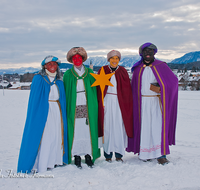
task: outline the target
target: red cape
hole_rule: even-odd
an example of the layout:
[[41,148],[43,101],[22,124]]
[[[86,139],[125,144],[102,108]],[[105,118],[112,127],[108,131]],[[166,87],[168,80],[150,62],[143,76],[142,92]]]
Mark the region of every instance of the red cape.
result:
[[[125,68],[121,66],[119,66],[115,72],[115,75],[117,83],[117,93],[119,104],[121,111],[124,124],[126,132],[128,137],[132,138],[133,136],[133,100],[131,86],[129,77],[127,72]],[[99,137],[103,136],[104,126],[103,128],[104,122],[104,109],[102,103],[102,99],[100,87],[98,85],[97,89],[98,105],[99,116],[98,121]],[[108,65],[104,66],[103,67],[106,75],[107,74],[112,73],[112,71]],[[108,86],[106,86],[104,92],[104,98],[107,92]],[[99,73],[102,68],[97,72]]]

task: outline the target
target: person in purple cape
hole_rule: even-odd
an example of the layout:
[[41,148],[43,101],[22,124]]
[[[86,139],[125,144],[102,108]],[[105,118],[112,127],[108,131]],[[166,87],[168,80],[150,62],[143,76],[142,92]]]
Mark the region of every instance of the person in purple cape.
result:
[[155,59],[154,55],[157,53],[157,48],[154,44],[150,43],[146,43],[141,45],[139,49],[139,53],[141,57],[141,60],[133,65],[132,70],[133,74],[131,83],[133,94],[133,106],[134,104],[133,113],[133,138],[128,138],[128,146],[126,150],[130,152],[138,153],[141,160],[145,161],[149,161],[156,158],[159,164],[165,165],[169,162],[166,157],[167,154],[170,154],[169,145],[175,145],[175,135],[177,115],[178,89],[178,80],[177,78],[170,69],[165,62]]

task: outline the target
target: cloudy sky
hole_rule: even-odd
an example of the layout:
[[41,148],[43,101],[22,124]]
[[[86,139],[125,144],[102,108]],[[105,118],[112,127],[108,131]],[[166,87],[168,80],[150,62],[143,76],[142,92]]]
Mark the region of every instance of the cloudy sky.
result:
[[62,62],[66,62],[66,54],[68,50],[75,46],[81,46],[85,48],[89,56],[105,56],[110,50],[115,49],[119,50],[124,55],[134,55],[138,53],[138,49],[140,45],[146,42],[151,42],[158,46],[158,50],[157,57],[164,59],[173,59],[181,56],[188,52],[200,50],[200,0],[0,0],[0,69],[22,67],[40,67],[40,64],[44,57],[51,54],[60,58]]

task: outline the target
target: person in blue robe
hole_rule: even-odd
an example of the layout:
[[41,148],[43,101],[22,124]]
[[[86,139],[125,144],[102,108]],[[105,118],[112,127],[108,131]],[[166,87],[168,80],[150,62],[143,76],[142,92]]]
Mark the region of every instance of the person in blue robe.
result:
[[59,68],[58,66],[62,63],[60,61],[57,57],[51,56],[47,56],[42,63],[42,70],[36,75],[34,77],[32,81],[27,112],[27,116],[24,129],[18,161],[18,165],[17,172],[25,173],[29,173],[33,170],[40,172],[46,171],[49,167],[51,169],[55,167],[55,166],[68,164],[68,154],[67,131],[67,127],[66,100],[64,87]]

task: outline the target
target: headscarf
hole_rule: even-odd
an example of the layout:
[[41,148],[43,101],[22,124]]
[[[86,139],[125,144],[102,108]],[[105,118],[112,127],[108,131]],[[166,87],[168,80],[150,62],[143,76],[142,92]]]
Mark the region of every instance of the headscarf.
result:
[[52,61],[57,62],[58,66],[59,64],[60,66],[61,62],[57,57],[50,55],[46,57],[45,57],[41,64],[43,66],[47,63]]
[[73,47],[73,48],[69,50],[67,54],[67,58],[68,62],[73,63],[72,58],[74,55],[78,54],[82,56],[83,60],[83,62],[87,60],[87,54],[86,50],[82,47]]
[[119,62],[121,59],[121,53],[120,52],[116,50],[114,50],[110,51],[107,55],[107,60],[109,63],[109,59],[112,57],[117,56],[119,57]]
[[139,47],[139,55],[142,56],[142,52],[145,47],[146,49],[146,47],[154,50],[154,54],[156,54],[158,50],[157,51],[157,47],[153,44],[149,42],[148,42],[144,44]]
[[153,44],[149,42],[145,43],[139,47],[139,55],[142,57],[140,61],[137,62],[132,66],[131,71],[132,73],[134,70],[134,68],[141,64],[142,60],[143,60],[142,53],[143,49],[146,48],[146,47],[154,50],[154,54],[156,54],[158,50],[156,46]]

